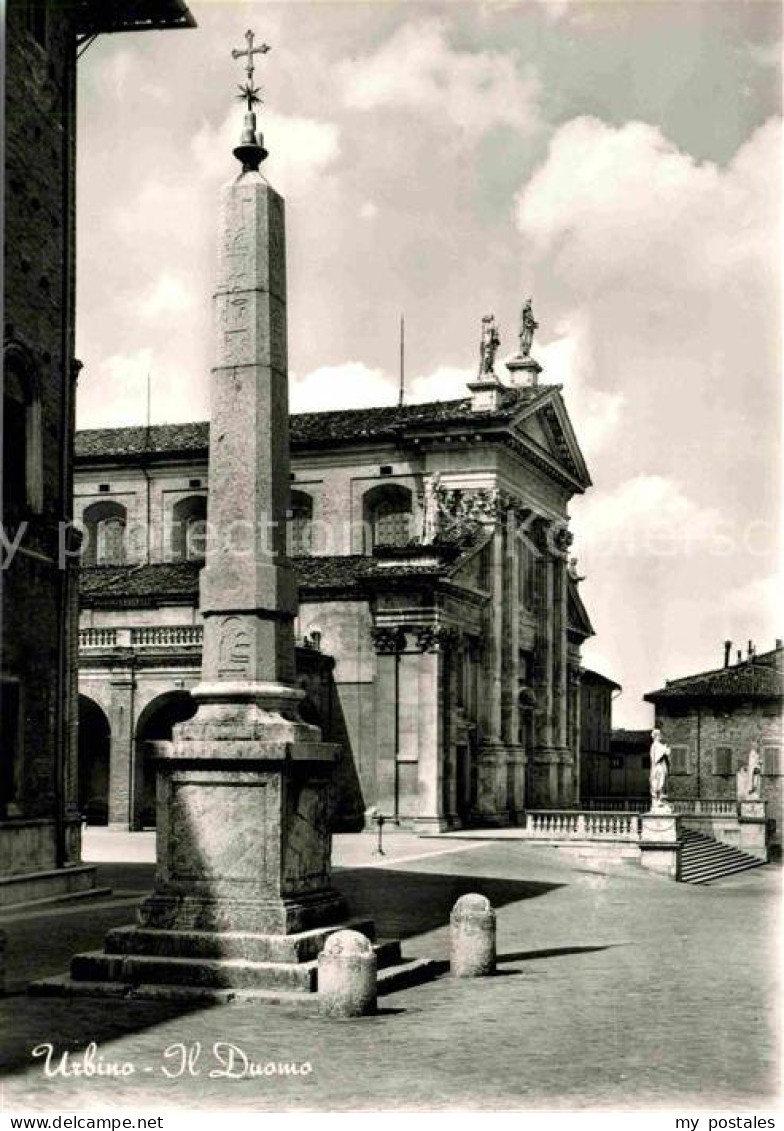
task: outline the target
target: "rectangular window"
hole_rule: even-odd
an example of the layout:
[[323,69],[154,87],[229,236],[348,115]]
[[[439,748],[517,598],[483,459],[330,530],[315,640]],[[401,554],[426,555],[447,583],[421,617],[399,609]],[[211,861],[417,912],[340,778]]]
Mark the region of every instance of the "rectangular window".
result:
[[782,775],[782,770],[781,765],[782,761],[781,756],[781,747],[777,746],[767,746],[763,748],[763,774],[773,776]]
[[671,746],[671,759],[670,772],[673,774],[686,774],[689,772],[688,767],[688,746]]
[[714,775],[730,776],[733,772],[733,763],[732,748],[725,746],[721,746],[714,749],[713,766],[713,771]]
[[619,770],[623,768],[623,758],[619,756],[610,756],[610,770]]

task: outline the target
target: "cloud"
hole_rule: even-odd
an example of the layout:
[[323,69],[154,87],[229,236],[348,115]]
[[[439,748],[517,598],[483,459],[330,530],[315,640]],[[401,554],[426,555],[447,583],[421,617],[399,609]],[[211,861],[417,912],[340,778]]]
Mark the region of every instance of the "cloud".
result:
[[139,306],[139,312],[144,318],[153,320],[163,316],[178,314],[190,309],[194,306],[194,297],[188,287],[184,285],[180,279],[168,273],[163,273],[141,299]]
[[208,387],[205,378],[194,375],[192,370],[181,369],[164,356],[156,354],[151,348],[145,347],[133,352],[112,355],[96,366],[87,366],[79,379],[77,403],[79,428],[116,427],[119,420],[126,426],[146,424],[148,374],[150,379],[151,424],[206,419],[208,415]]
[[[610,557],[640,558],[649,562],[658,559],[666,563],[679,556],[690,557],[714,552],[717,557],[728,550],[726,525],[718,508],[701,506],[688,496],[680,483],[666,476],[641,474],[621,484],[611,491],[597,492],[578,502],[575,509],[577,517],[575,525],[580,537],[580,550],[589,566],[592,560]],[[601,570],[614,569],[613,565],[603,562]]]
[[466,386],[467,382],[473,380],[476,376],[475,371],[455,367],[441,366],[428,375],[418,377],[411,381],[407,394],[406,399],[413,403],[440,400],[450,400],[466,397],[470,394]]
[[363,111],[393,108],[432,113],[433,121],[447,127],[454,125],[480,133],[500,124],[530,131],[538,125],[539,84],[532,70],[520,76],[515,52],[485,51],[461,52],[449,46],[445,22],[433,19],[407,23],[398,28],[389,40],[371,55],[345,61],[337,67],[337,80],[343,103],[347,108]]
[[716,291],[735,281],[739,272],[770,262],[770,243],[779,227],[781,133],[780,122],[773,119],[761,126],[724,169],[711,162],[698,162],[666,139],[659,128],[639,121],[615,127],[594,118],[582,117],[564,124],[552,138],[547,157],[516,198],[516,221],[530,255],[554,258],[556,270],[576,289],[603,290],[633,286],[636,291],[662,291],[670,305],[679,292],[695,287]]
[[372,201],[365,201],[361,206],[359,212],[360,218],[366,220],[373,220],[378,216],[379,210],[378,206]]
[[602,449],[616,436],[627,398],[624,392],[607,392],[595,387],[592,382],[595,378],[595,360],[589,317],[574,310],[556,326],[557,337],[547,344],[537,347],[536,353],[548,381],[564,385],[569,411],[583,453],[589,458]]
[[332,409],[359,408],[394,404],[397,391],[394,382],[379,369],[370,368],[361,362],[352,361],[341,364],[322,366],[303,377],[292,381],[290,391],[290,407],[293,412],[324,411]]
[[764,650],[773,645],[765,639],[774,625],[778,635],[784,634],[784,600],[780,575],[771,576],[754,578],[728,592],[723,603],[723,609],[729,631],[735,624],[741,635],[760,636],[758,651]]
[[[291,199],[295,199],[312,189],[326,169],[336,160],[340,152],[340,131],[335,124],[310,118],[282,115],[265,110],[258,118],[258,126],[270,155],[263,167],[263,172],[279,191]],[[191,150],[201,174],[213,181],[226,181],[236,174],[230,167],[229,156],[239,140],[239,125],[236,110],[232,109],[217,128],[205,122],[192,139]]]

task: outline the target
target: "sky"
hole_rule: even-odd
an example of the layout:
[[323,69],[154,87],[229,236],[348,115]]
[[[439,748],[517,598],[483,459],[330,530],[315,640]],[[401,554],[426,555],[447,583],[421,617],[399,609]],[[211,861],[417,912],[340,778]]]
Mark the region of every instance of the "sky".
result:
[[781,405],[781,10],[778,2],[747,0],[491,0],[241,3],[236,0],[192,0],[198,30],[98,37],[79,62],[77,355],[86,363],[79,388],[78,427],[144,423],[149,372],[152,423],[207,419],[212,277],[218,188],[237,174],[232,153],[244,112],[234,96],[245,75],[230,55],[249,27],[272,48],[256,66],[266,101],[259,121],[270,154],[264,174],[286,198],[291,402],[294,411],[395,403],[399,316],[405,313],[408,400],[462,397],[475,373],[481,317],[493,311],[503,337],[499,359],[515,352],[519,309],[529,295],[540,326],[531,352],[562,391],[595,485],[570,506],[584,599],[597,634],[584,648],[584,662],[624,685],[614,707],[614,726],[647,726],[653,715],[641,696],[671,678],[722,665],[724,639],[766,651],[784,631],[780,591]]

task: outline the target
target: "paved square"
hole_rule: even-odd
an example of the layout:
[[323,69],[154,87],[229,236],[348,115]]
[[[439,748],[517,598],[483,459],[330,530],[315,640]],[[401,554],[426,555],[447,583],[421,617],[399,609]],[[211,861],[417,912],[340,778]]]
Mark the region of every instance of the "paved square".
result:
[[[401,935],[406,954],[448,958],[448,914],[457,896],[472,890],[486,894],[498,911],[498,976],[475,981],[439,980],[382,998],[378,1017],[341,1022],[248,1004],[193,1008],[167,1003],[32,999],[23,993],[25,979],[64,971],[72,952],[100,947],[107,928],[131,921],[139,894],[151,886],[153,849],[149,835],[89,834],[87,856],[104,859],[100,878],[115,889],[111,898],[4,917],[2,925],[9,935],[9,995],[0,1005],[3,1110],[195,1109],[252,1110],[570,1110],[603,1109],[767,1112],[777,1105],[780,1037],[778,966],[780,868],[770,865],[703,888],[676,884],[629,867],[619,874],[577,871],[553,847],[510,841],[423,840],[398,834],[385,839],[386,857],[374,857],[372,836],[336,837],[336,883],[356,909],[375,918],[380,935]],[[136,1071],[122,1079],[46,1076],[30,1050],[43,1042],[79,1053],[92,1039],[105,1062],[129,1062]],[[254,1064],[290,1063],[312,1067],[306,1075],[214,1076],[214,1042],[235,1045]],[[167,1078],[178,1067],[179,1053],[164,1050],[178,1044],[202,1050],[193,1074]],[[120,854],[128,863],[108,862]]]

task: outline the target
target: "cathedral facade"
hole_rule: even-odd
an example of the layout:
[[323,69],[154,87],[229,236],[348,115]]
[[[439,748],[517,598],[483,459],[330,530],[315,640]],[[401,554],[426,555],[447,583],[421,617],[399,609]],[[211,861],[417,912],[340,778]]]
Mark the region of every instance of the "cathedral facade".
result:
[[[568,504],[591,483],[558,386],[539,382],[540,367],[529,355],[532,316],[524,309],[520,354],[507,363],[509,374],[502,383],[493,370],[497,336],[493,323],[483,327],[482,367],[463,400],[291,416],[291,485],[287,543],[299,582],[297,677],[306,694],[303,714],[343,749],[334,800],[335,828],[360,828],[369,810],[422,832],[483,823],[514,823],[527,808],[571,807],[580,799],[580,646],[592,632],[569,555]],[[198,575],[206,538],[232,538],[240,554],[245,540],[263,533],[212,529],[209,521],[208,424],[201,423],[86,431],[77,434],[75,511],[85,534],[80,587],[80,804],[90,818],[137,829],[154,818],[154,744],[171,739],[171,727],[194,713],[188,690],[199,681],[202,629],[198,607]],[[227,676],[242,669],[245,641],[239,628],[221,660]]]

